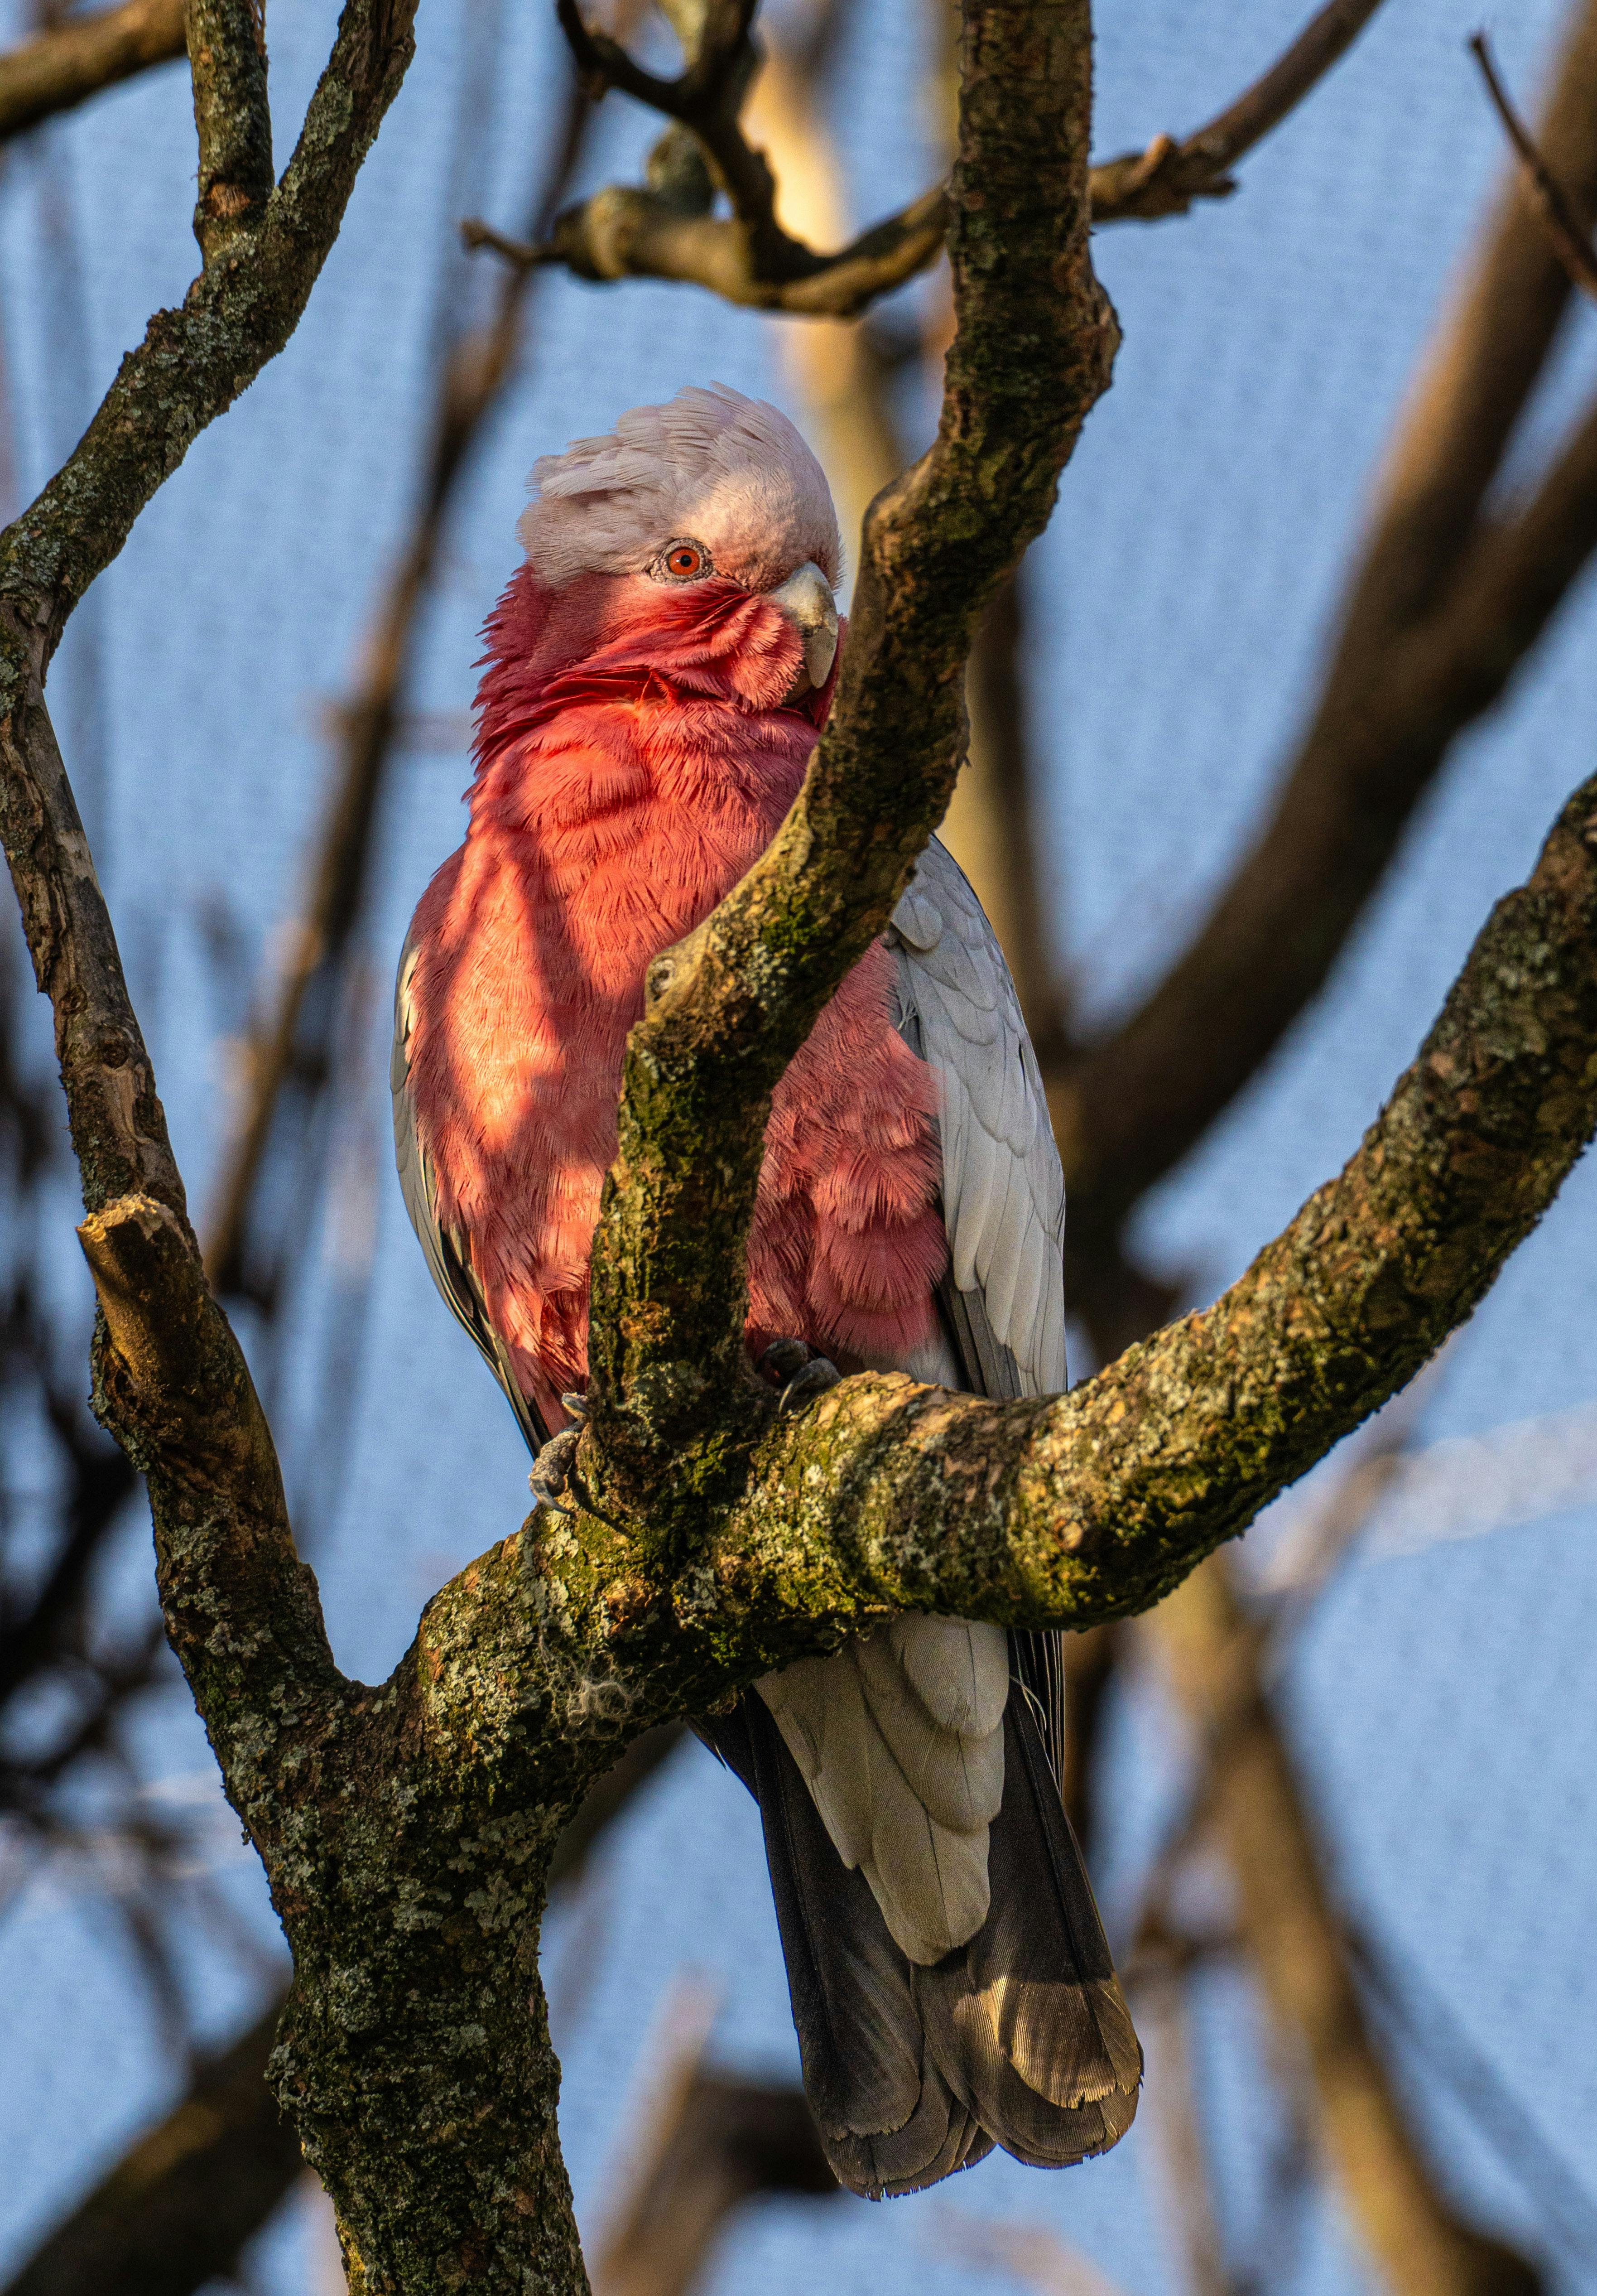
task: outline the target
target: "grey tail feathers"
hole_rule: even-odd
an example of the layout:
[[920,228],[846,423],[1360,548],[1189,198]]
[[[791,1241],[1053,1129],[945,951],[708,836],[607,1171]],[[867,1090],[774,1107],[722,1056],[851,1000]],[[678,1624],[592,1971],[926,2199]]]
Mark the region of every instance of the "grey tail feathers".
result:
[[1005,1777],[1002,1807],[990,1835],[991,1912],[973,1939],[930,1967],[912,1964],[892,1939],[863,1874],[844,1866],[766,1707],[750,1693],[733,1714],[698,1726],[758,1800],[808,2101],[833,2171],[845,2187],[872,2199],[919,2190],[984,2157],[996,2144],[1029,2166],[1064,2167],[1110,2147],[1134,2118],[1143,2062],[1079,1854],[1058,1794],[1030,1696],[1013,1681],[1005,1718]]

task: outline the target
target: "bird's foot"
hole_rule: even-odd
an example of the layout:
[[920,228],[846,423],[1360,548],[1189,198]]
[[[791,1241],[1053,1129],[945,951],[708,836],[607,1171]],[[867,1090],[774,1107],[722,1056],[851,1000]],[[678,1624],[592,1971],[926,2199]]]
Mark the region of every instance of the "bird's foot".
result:
[[547,1439],[539,1451],[528,1476],[528,1487],[539,1503],[554,1508],[559,1512],[570,1512],[558,1505],[559,1496],[568,1488],[582,1430],[575,1427],[563,1430]]
[[833,1364],[798,1339],[778,1339],[763,1350],[757,1365],[761,1374],[780,1388],[778,1411],[787,1416],[839,1382],[840,1374]]
[[577,1423],[550,1437],[540,1448],[528,1476],[528,1486],[537,1504],[562,1514],[575,1512],[561,1504],[561,1495],[569,1487],[577,1448],[587,1414],[585,1399],[575,1396],[561,1396],[561,1405]]

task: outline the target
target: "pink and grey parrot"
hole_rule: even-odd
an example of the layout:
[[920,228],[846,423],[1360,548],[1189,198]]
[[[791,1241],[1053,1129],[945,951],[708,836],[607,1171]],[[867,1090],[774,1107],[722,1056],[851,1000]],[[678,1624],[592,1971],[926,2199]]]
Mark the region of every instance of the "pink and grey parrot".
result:
[[[723,389],[689,389],[539,463],[520,533],[527,555],[488,621],[466,837],[421,898],[399,964],[393,1072],[397,1151],[406,1205],[439,1291],[489,1362],[535,1455],[581,1415],[592,1234],[615,1144],[623,1050],[651,960],[703,918],[749,867],[791,807],[829,707],[838,649],[839,529],[823,473],[792,425],[774,407]],[[839,2180],[872,2196],[923,2187],[1000,2145],[1027,2163],[1062,2166],[1113,2144],[1133,2120],[1142,2060],[1059,1791],[1064,1730],[1059,1637],[909,1614],[839,1651],[763,1679],[731,1715],[696,1726],[758,1800],[807,2095]],[[957,865],[933,840],[882,937],[849,973],[775,1091],[748,1255],[749,1350],[790,1365],[794,1353],[1004,1398],[1064,1387],[1063,1183],[1036,1061],[998,943]]]

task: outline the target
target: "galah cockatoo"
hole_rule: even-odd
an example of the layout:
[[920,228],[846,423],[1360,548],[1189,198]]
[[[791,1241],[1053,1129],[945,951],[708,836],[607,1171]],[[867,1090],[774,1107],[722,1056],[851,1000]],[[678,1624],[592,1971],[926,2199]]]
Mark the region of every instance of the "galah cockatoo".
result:
[[[488,621],[466,838],[422,897],[399,966],[394,1063],[396,1137],[405,1199],[438,1288],[493,1368],[535,1453],[582,1413],[591,1240],[616,1136],[623,1052],[651,959],[697,925],[749,866],[792,805],[829,706],[838,644],[839,529],[823,473],[794,428],[776,409],[722,389],[689,389],[539,463],[520,532],[527,555]],[[921,2188],[1001,2145],[1025,2162],[1062,2166],[1114,2144],[1134,2116],[1142,2057],[1059,1791],[1063,1726],[1059,1637],[913,1614],[761,1682],[732,1715],[697,1726],[758,1799],[808,2098],[839,2181],[872,2196]],[[964,876],[934,840],[882,937],[849,973],[775,1091],[748,1255],[749,1351],[790,1369],[795,1353],[1005,1398],[1063,1388],[1062,1182],[1036,1065],[1002,952]]]

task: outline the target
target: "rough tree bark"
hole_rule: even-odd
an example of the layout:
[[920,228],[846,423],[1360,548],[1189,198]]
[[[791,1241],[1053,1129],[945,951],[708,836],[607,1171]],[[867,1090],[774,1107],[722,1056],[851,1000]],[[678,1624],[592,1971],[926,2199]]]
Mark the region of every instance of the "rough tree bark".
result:
[[[1151,1602],[1405,1380],[1472,1306],[1555,1192],[1597,1120],[1597,784],[1570,800],[1529,883],[1494,913],[1429,1040],[1359,1152],[1219,1303],[1132,1351],[1072,1397],[997,1405],[873,1375],[845,1382],[801,1420],[782,1420],[742,1361],[743,1254],[771,1087],[848,966],[881,927],[952,783],[962,742],[962,676],[975,620],[1052,506],[1060,472],[1108,372],[1116,331],[1087,260],[1090,17],[1086,0],[970,0],[964,27],[959,156],[948,197],[957,327],[938,443],[873,508],[839,705],[798,804],[770,851],[700,932],[657,964],[627,1057],[620,1141],[594,1253],[594,1411],[580,1450],[574,1515],[536,1514],[440,1592],[394,1677],[375,1689],[339,1675],[289,1526],[271,1438],[233,1335],[207,1289],[145,1054],[39,690],[60,622],[201,422],[221,409],[292,326],[408,45],[407,21],[355,0],[284,181],[209,258],[184,311],[155,321],[67,470],[0,543],[0,772],[6,845],[41,985],[50,992],[88,1216],[79,1230],[103,1311],[95,1352],[96,1407],[149,1479],[163,1611],[233,1800],[263,1860],[296,1963],[275,2081],[335,2204],[354,2290],[581,2290],[584,2280],[555,2128],[556,2072],[537,1980],[536,1931],[553,1842],[588,1782],[651,1723],[720,1703],[759,1674],[904,1607],[1033,1624],[1088,1624]],[[208,134],[201,104],[201,181],[227,180],[238,141]]]

